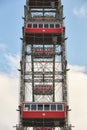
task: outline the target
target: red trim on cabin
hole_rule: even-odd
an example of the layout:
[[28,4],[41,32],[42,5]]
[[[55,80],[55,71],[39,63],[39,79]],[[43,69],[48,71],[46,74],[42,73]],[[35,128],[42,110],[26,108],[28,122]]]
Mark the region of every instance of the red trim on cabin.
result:
[[62,33],[62,28],[24,28],[24,32],[29,33]]
[[35,49],[37,50],[33,50],[34,53],[53,53],[53,50],[39,50]]
[[37,90],[41,91],[44,91],[53,90],[53,88],[46,88],[44,87],[40,88],[38,87],[34,87],[34,90],[39,91]]
[[57,112],[53,111],[48,112],[50,111],[23,111],[22,114],[22,118],[31,119],[36,119],[34,118],[39,119],[39,118],[42,119],[40,118],[49,119],[56,119],[65,118],[66,116],[65,111],[55,111]]

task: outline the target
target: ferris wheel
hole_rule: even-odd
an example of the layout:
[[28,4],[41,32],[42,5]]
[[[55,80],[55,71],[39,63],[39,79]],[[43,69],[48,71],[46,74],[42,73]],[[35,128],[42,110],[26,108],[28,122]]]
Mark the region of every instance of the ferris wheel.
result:
[[63,5],[61,4],[61,0],[26,0],[26,4],[24,7],[24,24],[22,28],[23,35],[22,42],[22,49],[20,65],[21,66],[20,73],[21,80],[20,89],[20,100],[19,111],[20,109],[19,125],[16,130],[34,129],[32,130],[71,130],[71,128],[68,122],[68,109],[69,111],[67,96],[67,73],[68,69],[67,68],[66,49],[65,39],[66,41],[65,32],[65,28],[63,20]]

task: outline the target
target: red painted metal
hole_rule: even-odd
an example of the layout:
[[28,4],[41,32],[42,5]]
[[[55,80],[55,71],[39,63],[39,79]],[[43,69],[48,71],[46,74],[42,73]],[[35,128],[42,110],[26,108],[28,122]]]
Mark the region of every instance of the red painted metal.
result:
[[37,49],[32,51],[35,53],[53,53],[53,50],[41,50]]
[[66,117],[65,112],[63,111],[60,112],[56,111],[57,112],[53,111],[48,112],[50,111],[23,111],[22,114],[22,118],[28,118],[32,119],[33,117],[33,119],[37,118],[37,119],[41,118],[48,119],[58,119],[62,118],[62,119]]
[[42,87],[44,88],[36,87],[35,86],[34,90],[39,91],[46,91],[53,90],[53,88],[48,88]]
[[62,33],[62,28],[24,28],[24,32],[27,33]]

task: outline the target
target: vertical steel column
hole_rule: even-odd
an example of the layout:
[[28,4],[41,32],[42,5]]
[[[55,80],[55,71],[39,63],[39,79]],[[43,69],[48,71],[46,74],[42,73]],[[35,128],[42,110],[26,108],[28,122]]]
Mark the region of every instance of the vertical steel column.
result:
[[53,45],[53,102],[55,102],[55,45]]
[[34,66],[33,53],[33,45],[31,45],[31,58],[32,70],[32,102],[36,101],[35,100],[34,95]]

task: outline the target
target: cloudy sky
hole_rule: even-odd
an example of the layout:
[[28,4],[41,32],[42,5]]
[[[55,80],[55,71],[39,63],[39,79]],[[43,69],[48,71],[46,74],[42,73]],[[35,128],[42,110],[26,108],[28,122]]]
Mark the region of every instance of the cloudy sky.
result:
[[[18,94],[19,96],[19,74],[17,70],[19,67],[19,63],[21,48],[21,42],[19,38],[22,36],[21,30],[22,24],[23,26],[23,21],[21,18],[23,15],[23,6],[25,2],[25,0],[14,0],[16,1],[8,0],[0,0],[0,130],[7,130],[7,129],[11,130],[15,129],[12,127],[16,125],[14,124],[17,124],[18,118],[18,114],[16,111],[18,105],[19,99]],[[75,130],[87,130],[87,124],[86,126],[87,116],[87,100],[86,102],[87,96],[87,62],[86,58],[87,52],[87,39],[86,41],[87,33],[87,4],[86,0],[62,0],[62,2],[64,6],[64,16],[66,16],[66,18],[64,21],[66,28],[66,37],[68,37],[68,39],[66,42],[67,57],[68,63],[68,68],[69,66],[70,70],[68,73],[68,78],[67,82],[68,82],[69,97],[69,101],[70,107],[72,110],[70,113],[70,121],[73,126],[76,126],[72,129]]]

